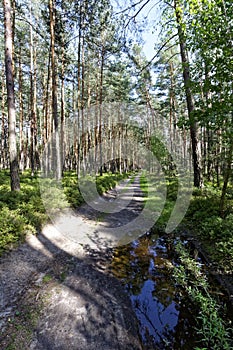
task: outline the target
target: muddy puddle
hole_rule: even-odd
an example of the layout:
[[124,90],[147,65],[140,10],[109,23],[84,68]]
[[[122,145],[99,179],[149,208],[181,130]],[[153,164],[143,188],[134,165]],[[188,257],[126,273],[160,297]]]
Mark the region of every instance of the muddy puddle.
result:
[[173,271],[174,267],[177,263],[172,246],[164,237],[159,237],[155,235],[147,235],[133,242],[129,245],[115,249],[114,256],[111,266],[111,272],[122,281],[130,298],[139,322],[139,329],[144,349],[178,350],[189,350],[194,348],[200,346],[200,339],[195,330],[198,311],[181,288],[176,285],[173,276]]

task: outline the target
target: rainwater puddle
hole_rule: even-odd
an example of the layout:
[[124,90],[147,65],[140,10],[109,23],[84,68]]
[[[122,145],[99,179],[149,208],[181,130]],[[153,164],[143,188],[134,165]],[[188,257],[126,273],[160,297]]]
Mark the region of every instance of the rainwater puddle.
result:
[[174,267],[174,257],[172,248],[164,237],[152,236],[148,235],[137,240],[126,246],[118,248],[115,250],[111,268],[112,273],[122,281],[131,299],[132,304],[139,321],[139,329],[143,344],[144,349],[167,350],[188,350],[193,349],[200,344],[198,342],[198,337],[195,331],[197,311],[183,291],[176,286],[172,276]]

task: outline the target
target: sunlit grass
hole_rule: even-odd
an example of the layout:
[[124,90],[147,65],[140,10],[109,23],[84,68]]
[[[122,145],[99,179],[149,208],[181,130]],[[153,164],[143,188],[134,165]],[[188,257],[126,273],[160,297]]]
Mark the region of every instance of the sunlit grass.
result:
[[[194,189],[190,201],[187,211],[183,219],[176,229],[177,232],[181,232],[184,230],[189,231],[196,235],[210,255],[211,258],[218,263],[225,273],[232,273],[233,269],[233,238],[232,234],[233,220],[233,187],[230,183],[227,190],[225,210],[225,214],[224,218],[220,217],[219,212],[219,206],[221,194],[221,189],[208,183],[203,189]],[[173,177],[166,177],[166,186],[167,190],[166,199],[162,212],[155,224],[155,228],[163,233],[166,228],[176,203],[179,186],[179,182],[177,178]],[[160,198],[155,192],[163,191],[163,184],[159,178],[154,175],[150,175],[150,185],[153,184],[152,189],[154,192],[150,198],[148,198],[148,192],[149,184],[147,174],[142,174],[140,182],[141,188],[145,196],[145,200],[148,204],[148,207],[156,212],[156,208],[160,206]],[[182,199],[182,191],[179,199],[180,213],[184,209],[186,205]],[[184,201],[186,194],[186,188],[183,188]]]

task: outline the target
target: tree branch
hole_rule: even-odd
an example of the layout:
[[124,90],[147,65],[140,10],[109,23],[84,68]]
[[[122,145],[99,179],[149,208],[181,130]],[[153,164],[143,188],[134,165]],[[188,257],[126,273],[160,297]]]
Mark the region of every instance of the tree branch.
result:
[[[136,13],[137,14],[135,14],[131,17],[130,17],[125,26],[125,28],[128,27],[128,26],[130,22],[131,21],[137,17],[138,15],[143,9],[151,0],[147,0],[140,8]],[[160,3],[160,0],[159,1]]]
[[171,37],[160,47],[156,53],[152,58],[140,71],[141,72],[150,66],[153,61],[159,54],[168,43],[174,38],[178,35],[177,33],[175,34]]
[[150,13],[154,8],[155,7],[163,0],[159,0],[159,1],[152,5],[152,6],[149,10],[147,14],[147,17]]
[[37,34],[42,38],[46,40],[45,36],[42,34],[41,33],[32,23],[25,18],[23,17],[16,17],[17,20],[26,22],[26,23],[30,25]]
[[[175,53],[167,59],[165,63],[163,64],[166,66],[171,59],[176,56],[180,54],[177,52]],[[164,66],[163,72],[165,69],[165,68]]]
[[116,13],[115,15],[118,15],[128,11],[128,10],[132,9],[138,5],[139,4],[143,2],[145,0],[139,0],[138,2],[121,11]]

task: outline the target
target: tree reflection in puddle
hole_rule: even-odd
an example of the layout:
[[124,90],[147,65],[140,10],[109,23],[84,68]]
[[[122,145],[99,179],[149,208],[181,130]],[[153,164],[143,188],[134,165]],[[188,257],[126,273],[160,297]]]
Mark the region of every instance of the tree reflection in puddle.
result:
[[115,276],[122,280],[129,295],[136,314],[139,321],[139,328],[143,343],[144,349],[173,349],[186,350],[194,348],[194,344],[197,345],[197,337],[195,333],[195,311],[187,298],[176,285],[172,276],[173,270],[173,256],[172,249],[164,237],[156,238],[153,236],[147,235],[129,245],[117,248],[114,253],[114,257],[111,266],[111,270]]

